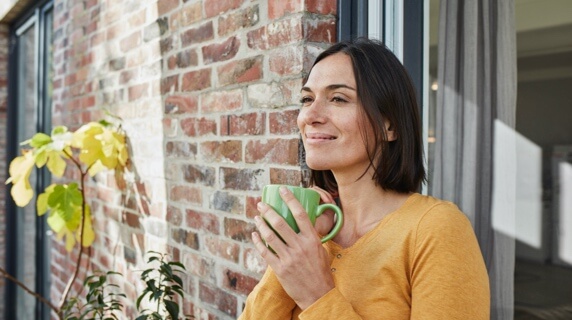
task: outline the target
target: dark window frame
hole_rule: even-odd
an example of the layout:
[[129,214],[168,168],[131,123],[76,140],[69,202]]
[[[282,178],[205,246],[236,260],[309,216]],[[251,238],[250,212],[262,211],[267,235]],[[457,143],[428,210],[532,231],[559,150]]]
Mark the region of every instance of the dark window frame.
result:
[[[9,164],[19,153],[18,129],[18,84],[19,80],[18,67],[18,37],[29,28],[35,28],[35,59],[37,63],[35,76],[36,88],[34,93],[37,102],[35,128],[37,132],[49,132],[51,128],[51,98],[47,89],[49,79],[46,71],[50,62],[47,50],[51,37],[46,41],[47,37],[53,33],[46,31],[49,14],[53,20],[53,0],[44,0],[27,9],[10,27],[8,81],[7,135],[7,156],[6,160]],[[35,224],[36,232],[35,244],[36,254],[34,258],[35,270],[35,291],[47,299],[50,297],[50,273],[49,250],[49,238],[46,234],[47,230],[46,217],[36,217]],[[19,267],[18,263],[19,249],[18,233],[19,227],[18,210],[9,193],[10,189],[6,188],[6,260],[6,269],[11,275],[16,275]],[[10,281],[6,281],[5,292],[5,319],[11,319],[16,315],[18,302],[16,293],[18,289],[17,285]],[[47,170],[37,170],[35,190],[36,194],[47,186],[51,178]],[[35,319],[50,319],[50,308],[36,300],[35,309]]]

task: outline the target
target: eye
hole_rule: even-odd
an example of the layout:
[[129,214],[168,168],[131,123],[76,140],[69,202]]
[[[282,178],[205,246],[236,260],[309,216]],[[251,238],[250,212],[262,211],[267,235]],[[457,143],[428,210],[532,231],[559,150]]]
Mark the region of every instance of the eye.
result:
[[301,104],[305,105],[309,104],[313,102],[313,98],[309,96],[305,96],[301,98],[300,101]]
[[332,99],[333,102],[347,102],[347,100],[343,98],[338,96],[334,96]]

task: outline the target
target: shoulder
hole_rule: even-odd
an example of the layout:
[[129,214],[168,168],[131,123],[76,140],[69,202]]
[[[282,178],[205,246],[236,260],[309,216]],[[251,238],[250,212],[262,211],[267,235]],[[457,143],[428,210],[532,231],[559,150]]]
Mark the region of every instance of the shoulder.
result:
[[413,216],[418,228],[429,229],[447,229],[451,227],[468,227],[472,229],[471,223],[465,214],[459,209],[457,205],[451,202],[419,194],[415,194],[411,196],[412,198],[408,209]]

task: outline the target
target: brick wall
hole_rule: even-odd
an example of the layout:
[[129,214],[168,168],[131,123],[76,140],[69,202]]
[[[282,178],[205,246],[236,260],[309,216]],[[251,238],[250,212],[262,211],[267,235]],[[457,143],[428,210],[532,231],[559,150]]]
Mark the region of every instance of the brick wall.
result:
[[[266,267],[254,250],[250,240],[256,203],[262,186],[269,183],[299,184],[297,116],[299,91],[303,74],[317,53],[335,39],[335,0],[159,0],[118,1],[106,0],[55,0],[55,21],[53,125],[64,124],[73,128],[89,120],[98,120],[106,109],[122,118],[131,148],[132,167],[126,183],[116,180],[112,174],[101,175],[90,181],[89,188],[98,236],[91,253],[91,269],[113,269],[123,273],[128,281],[121,285],[127,294],[128,316],[134,313],[133,302],[141,289],[138,270],[144,266],[142,254],[148,250],[167,252],[186,266],[188,271],[184,278],[187,295],[184,311],[203,319],[234,319],[240,314],[246,297]],[[57,298],[64,287],[75,252],[70,257],[56,240],[52,254],[52,298]]]
[[[7,92],[8,60],[9,30],[6,24],[0,24],[0,266],[5,267],[6,241],[6,225],[5,198],[7,190],[5,184],[3,183],[6,179],[7,169],[6,149],[7,115]],[[4,301],[4,289],[5,279],[0,276],[0,301]],[[0,316],[4,311],[4,303],[0,303]]]

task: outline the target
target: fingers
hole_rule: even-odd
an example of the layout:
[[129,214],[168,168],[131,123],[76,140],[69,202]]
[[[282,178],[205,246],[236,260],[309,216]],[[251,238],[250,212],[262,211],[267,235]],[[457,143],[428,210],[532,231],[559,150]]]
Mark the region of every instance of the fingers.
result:
[[310,234],[315,233],[314,229],[310,220],[305,210],[298,200],[295,197],[290,190],[284,187],[280,187],[280,195],[283,201],[286,203],[295,219],[301,234]]
[[257,232],[253,232],[251,236],[256,249],[264,260],[270,265],[272,266],[276,263],[278,259],[263,242],[261,237]]
[[267,204],[260,202],[257,206],[261,216],[255,216],[255,222],[261,236],[277,253],[283,250],[288,242],[288,239],[292,239],[295,234],[294,230],[289,226],[285,219],[280,216]]

